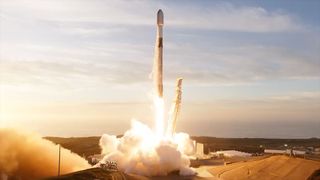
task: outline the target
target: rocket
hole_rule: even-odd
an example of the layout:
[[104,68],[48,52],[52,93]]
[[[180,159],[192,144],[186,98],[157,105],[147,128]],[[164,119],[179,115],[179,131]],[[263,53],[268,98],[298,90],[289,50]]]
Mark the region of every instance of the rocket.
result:
[[168,137],[172,137],[175,133],[176,127],[177,122],[180,111],[181,105],[181,100],[182,90],[181,92],[182,86],[182,78],[178,78],[177,80],[176,87],[176,93],[175,98],[173,102],[171,112],[170,110],[171,117],[169,119],[168,124],[167,135]]
[[[157,29],[155,49],[155,53],[153,69],[153,75],[154,87],[155,95],[161,100],[160,107],[159,105],[159,101],[155,101],[159,111],[155,111],[159,114],[156,114],[157,132],[160,137],[162,137],[164,131],[163,124],[164,126],[163,119],[163,103],[163,89],[163,35],[164,17],[163,13],[161,9],[159,9],[157,13]],[[177,80],[176,91],[176,95],[172,105],[171,112],[170,111],[171,116],[169,118],[167,126],[166,133],[167,137],[171,137],[174,135],[179,114],[180,110],[181,102],[181,96],[182,92],[181,90],[182,82],[182,78],[178,78]]]
[[153,77],[156,94],[158,97],[162,98],[163,96],[163,34],[164,16],[162,10],[160,9],[157,13],[157,32],[155,48],[154,68],[153,71]]

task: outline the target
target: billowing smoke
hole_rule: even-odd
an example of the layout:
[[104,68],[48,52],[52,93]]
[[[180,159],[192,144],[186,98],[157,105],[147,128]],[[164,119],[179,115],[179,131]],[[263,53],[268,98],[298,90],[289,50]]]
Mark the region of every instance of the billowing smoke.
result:
[[155,114],[155,128],[153,131],[147,126],[135,120],[132,121],[130,130],[126,131],[123,137],[119,138],[115,136],[104,134],[100,140],[100,144],[104,157],[97,165],[108,163],[108,161],[113,161],[117,162],[118,168],[127,173],[133,173],[148,176],[163,176],[174,171],[179,171],[179,175],[192,175],[196,173],[190,166],[190,161],[188,155],[193,154],[193,145],[188,134],[182,133],[175,133],[175,128],[176,120],[179,110],[181,98],[181,78],[178,82],[176,99],[172,109],[174,109],[171,113],[167,127],[165,127],[163,90],[163,32],[164,18],[162,10],[159,10],[157,14],[157,35],[155,49],[154,65],[152,74],[154,85],[153,98]]
[[132,120],[131,125],[131,129],[126,132],[123,137],[117,138],[116,136],[105,134],[100,138],[100,145],[102,149],[102,154],[106,155],[99,163],[105,163],[108,161],[113,161],[117,162],[118,168],[127,173],[131,173],[148,176],[163,176],[174,171],[179,171],[179,175],[191,175],[195,174],[194,170],[188,166],[191,164],[188,156],[193,153],[193,145],[189,138],[189,135],[184,133],[176,133],[172,138],[162,139],[158,139],[156,134],[147,126],[136,120]]
[[[44,177],[57,175],[58,167],[58,146],[51,142],[42,138],[40,135],[34,133],[22,131],[15,129],[6,129],[2,128],[0,131],[0,180],[4,180],[10,177],[14,177],[20,179],[27,180],[31,180]],[[61,148],[61,174],[67,173],[87,168],[91,167],[86,160],[66,149]]]

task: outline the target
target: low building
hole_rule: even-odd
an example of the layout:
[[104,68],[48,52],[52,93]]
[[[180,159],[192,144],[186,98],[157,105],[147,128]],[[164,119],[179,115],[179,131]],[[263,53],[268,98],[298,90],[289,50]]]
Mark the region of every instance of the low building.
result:
[[306,151],[299,150],[287,149],[283,150],[271,149],[266,149],[265,148],[264,153],[269,154],[283,154],[295,156],[300,155],[305,155],[306,153]]
[[192,142],[193,144],[194,149],[193,154],[191,157],[191,158],[196,159],[208,159],[210,158],[208,154],[207,156],[205,153],[205,144],[197,142],[195,140]]
[[222,151],[218,151],[215,153],[219,155],[219,156],[223,155],[221,156],[228,157],[236,157],[234,156],[241,157],[248,157],[253,156],[249,153],[244,152],[233,150],[226,150]]
[[286,154],[286,150],[282,150],[270,149],[266,149],[265,148],[264,153],[269,154]]

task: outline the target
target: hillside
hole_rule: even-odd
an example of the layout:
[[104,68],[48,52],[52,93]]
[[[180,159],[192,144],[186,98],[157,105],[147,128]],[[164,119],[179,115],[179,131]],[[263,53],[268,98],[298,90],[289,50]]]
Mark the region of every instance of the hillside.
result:
[[272,156],[267,158],[254,161],[241,162],[227,165],[225,166],[218,166],[210,168],[208,171],[218,178],[221,178],[226,180],[239,179],[237,180],[246,179],[285,179],[296,180],[307,179],[313,173],[320,168],[320,162],[298,158],[294,158],[286,156]]
[[210,149],[211,151],[226,150],[231,149],[252,153],[256,153],[263,152],[264,148],[271,149],[281,149],[285,148],[283,144],[287,144],[289,148],[290,147],[297,147],[295,148],[304,147],[320,147],[320,140],[319,138],[297,139],[278,139],[256,138],[221,138],[211,137],[199,136],[195,136],[191,138],[195,140],[198,142],[206,144],[206,149]]
[[101,150],[99,146],[99,141],[100,137],[72,137],[68,138],[56,137],[45,137],[45,139],[47,139],[57,144],[61,144],[61,146],[72,151],[72,152],[76,153],[81,156],[87,156],[95,154],[100,154]]
[[[277,179],[281,180],[288,179],[293,180],[308,179],[308,176],[310,179],[320,179],[320,162],[298,158],[294,158],[286,156],[272,156],[265,158],[256,158],[249,160],[245,162],[241,162],[225,165],[227,166],[204,166],[196,169],[198,173],[202,171],[210,173],[214,176],[212,177],[208,176],[204,177],[194,176],[185,176],[187,177],[179,176],[174,173],[167,176],[159,177],[147,177],[131,174],[127,174],[119,171],[113,172],[109,171],[99,168],[94,168],[72,173],[60,176],[61,177],[52,177],[43,180],[92,180],[96,179],[105,180],[121,180],[125,179],[130,180],[158,180],[175,179],[185,180],[189,179],[192,180],[219,179],[230,180],[235,179],[240,180],[251,179],[255,179],[259,180],[264,179]],[[311,176],[314,178],[310,178]]]
[[[212,150],[210,151],[221,150],[227,150],[232,149],[252,153],[258,153],[263,152],[264,148],[284,148],[283,144],[287,144],[290,147],[320,147],[320,139],[316,138],[302,139],[275,139],[253,138],[226,138],[206,137],[200,136],[202,137],[192,137],[195,141],[205,144],[205,151]],[[95,154],[100,154],[101,150],[99,146],[99,142],[100,136],[95,136],[93,137],[72,137],[68,138],[56,137],[44,137],[47,139],[55,143],[60,144],[64,147],[82,156],[87,156]],[[262,148],[259,146],[262,145]]]
[[129,175],[119,171],[114,172],[105,170],[100,168],[90,168],[92,169],[87,169],[85,170],[72,173],[59,176],[60,177],[52,177],[44,179],[42,180],[130,180],[142,180],[147,179],[141,176],[135,175]]
[[[63,175],[58,177],[53,177],[42,179],[43,180],[204,180],[209,179],[196,176],[180,176],[176,174],[170,174],[167,176],[151,177],[147,177],[133,174],[129,174],[118,171],[114,172],[105,170],[100,168],[93,168],[89,169],[72,173]],[[215,178],[209,178],[211,179],[217,179]]]

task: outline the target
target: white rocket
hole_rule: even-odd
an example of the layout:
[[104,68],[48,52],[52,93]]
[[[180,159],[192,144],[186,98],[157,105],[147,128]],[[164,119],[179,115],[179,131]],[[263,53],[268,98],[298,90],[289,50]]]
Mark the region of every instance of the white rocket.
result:
[[[163,34],[164,16],[162,10],[160,9],[157,13],[157,34],[155,48],[155,54],[153,71],[153,75],[154,87],[156,96],[162,99],[163,97]],[[177,119],[179,114],[181,101],[181,94],[182,78],[178,78],[177,81],[176,92],[176,96],[172,106],[171,115],[168,122],[167,133],[168,137],[172,137],[175,132]],[[163,112],[160,112],[159,117],[157,115],[158,119],[160,116],[160,121],[157,121],[157,126],[160,130],[159,129],[159,134],[162,135],[163,131]]]
[[160,9],[157,13],[157,35],[155,49],[154,67],[153,72],[153,77],[155,88],[155,92],[157,96],[162,98],[163,96],[163,34],[164,16],[162,10]]

